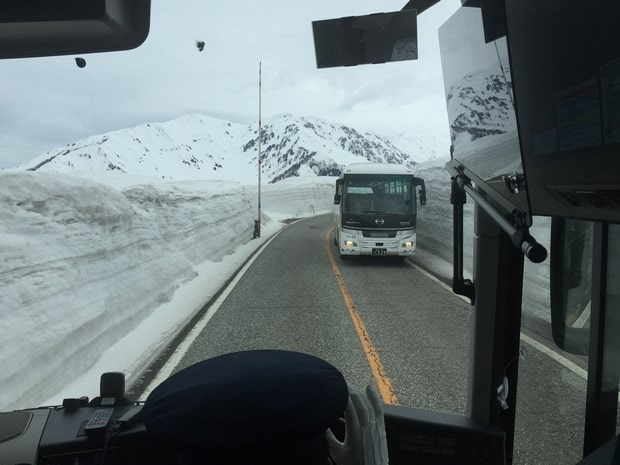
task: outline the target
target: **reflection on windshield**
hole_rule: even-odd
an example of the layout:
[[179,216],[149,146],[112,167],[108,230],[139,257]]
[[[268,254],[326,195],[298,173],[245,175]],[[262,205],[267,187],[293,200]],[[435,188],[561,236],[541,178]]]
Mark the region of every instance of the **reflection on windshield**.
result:
[[345,212],[353,214],[365,214],[369,213],[386,214],[409,214],[413,213],[412,207],[413,203],[408,197],[387,195],[376,196],[361,194],[351,194],[345,196]]
[[379,181],[371,176],[357,176],[347,182],[344,193],[344,212],[351,214],[385,214],[410,215],[415,213],[415,193],[410,184],[411,178],[396,176],[385,176]]

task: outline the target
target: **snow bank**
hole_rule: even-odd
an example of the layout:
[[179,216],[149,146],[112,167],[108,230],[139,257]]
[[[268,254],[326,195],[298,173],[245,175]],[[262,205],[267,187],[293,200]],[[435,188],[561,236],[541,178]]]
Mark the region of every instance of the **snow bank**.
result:
[[[282,228],[281,219],[333,212],[334,178],[293,178],[261,187],[263,223],[259,240],[251,240],[257,211],[257,187],[222,181],[188,181],[170,182],[108,174],[100,176],[99,182],[81,176],[12,171],[0,173],[0,338],[3,344],[0,362],[0,411],[61,402],[64,396],[96,395],[101,372],[123,370],[130,385],[139,373],[220,288],[256,249]],[[426,180],[428,203],[418,211],[418,250],[413,259],[444,278],[452,277],[452,210],[449,200],[450,179],[440,159],[415,173]],[[526,283],[524,287],[524,313],[548,320],[548,262],[539,267],[526,263]],[[465,206],[465,275],[470,278],[473,261],[473,203]],[[532,234],[540,241],[548,245],[548,222],[538,220]]]
[[[82,178],[65,175],[30,172],[0,173],[0,255],[3,265],[0,277],[0,338],[3,342],[3,353],[0,362],[0,410],[36,405],[66,388],[68,380],[79,377],[96,363],[104,352],[150,316],[154,310],[173,300],[178,288],[199,277],[218,280],[213,287],[218,288],[234,270],[225,270],[217,275],[210,274],[208,263],[216,264],[251,240],[256,216],[255,187],[247,187],[234,182],[206,181],[139,184],[120,189]],[[298,216],[331,211],[333,202],[333,183],[297,180],[263,188],[264,205],[273,208],[274,217]],[[170,336],[205,303],[180,301],[169,310],[180,314],[162,334]],[[165,341],[159,333],[154,335],[141,358],[133,355],[128,380]],[[255,248],[243,250],[248,257]],[[270,213],[264,208],[266,222]],[[268,230],[272,235],[278,228]]]

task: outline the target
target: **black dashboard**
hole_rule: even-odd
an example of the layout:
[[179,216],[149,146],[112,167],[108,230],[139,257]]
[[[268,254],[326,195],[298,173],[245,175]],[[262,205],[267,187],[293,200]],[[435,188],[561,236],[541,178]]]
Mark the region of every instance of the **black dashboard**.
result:
[[0,414],[0,457],[2,465],[94,465],[111,464],[120,465],[151,464],[155,465],[175,463],[174,452],[159,444],[150,437],[141,421],[118,423],[119,419],[126,415],[138,414],[142,405],[133,405],[109,407],[111,416],[107,424],[99,433],[86,434],[85,427],[101,406],[86,406],[75,408],[56,407],[31,409],[4,413]]
[[[128,405],[102,406],[85,405],[66,407],[45,407],[0,413],[0,464],[7,465],[168,465],[176,463],[175,451],[150,436],[140,417],[141,403],[132,403]],[[503,464],[504,434],[498,428],[478,423],[464,417],[397,406],[385,405],[385,419],[390,461],[394,465],[414,463],[424,465],[476,464],[481,465]],[[104,426],[92,432],[87,432],[89,422],[103,410],[109,412],[110,416]]]

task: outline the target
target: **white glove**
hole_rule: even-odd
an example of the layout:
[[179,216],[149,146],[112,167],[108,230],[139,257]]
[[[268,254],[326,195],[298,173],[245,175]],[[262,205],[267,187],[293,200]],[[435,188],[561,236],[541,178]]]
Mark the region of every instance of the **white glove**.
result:
[[345,413],[345,437],[343,443],[337,440],[331,430],[327,429],[326,436],[331,456],[337,465],[388,465],[388,454],[384,420],[383,403],[376,393],[368,385],[366,389],[366,396],[353,386],[349,386],[349,401]]

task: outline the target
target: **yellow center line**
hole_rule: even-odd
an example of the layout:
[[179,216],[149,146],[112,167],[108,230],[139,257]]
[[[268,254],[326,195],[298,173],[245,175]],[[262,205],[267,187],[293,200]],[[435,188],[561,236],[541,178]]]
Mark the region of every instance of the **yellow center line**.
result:
[[326,233],[325,240],[328,258],[330,262],[338,285],[364,351],[374,377],[376,381],[381,395],[385,403],[395,405],[399,404],[398,399],[390,379],[387,375],[369,335],[352,299],[345,284],[344,279],[335,260],[331,250],[330,239],[330,235],[333,230],[333,228]]

